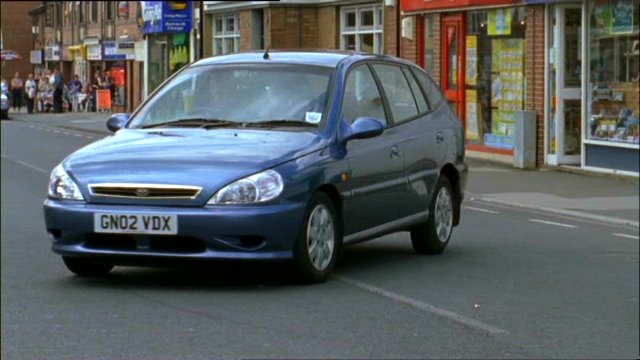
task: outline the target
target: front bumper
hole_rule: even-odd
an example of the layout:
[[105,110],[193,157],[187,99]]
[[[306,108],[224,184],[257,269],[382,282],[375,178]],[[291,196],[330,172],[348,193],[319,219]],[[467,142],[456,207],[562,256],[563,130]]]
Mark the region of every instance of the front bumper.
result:
[[[304,213],[304,204],[280,204],[245,206],[222,206],[197,208],[101,205],[52,200],[48,199],[44,203],[45,223],[49,237],[53,244],[51,249],[60,255],[108,258],[115,261],[132,262],[150,260],[215,259],[280,260],[292,259],[293,254],[292,249],[300,231]],[[178,215],[178,235],[100,234],[94,233],[94,215],[97,212],[116,214],[141,214]]]

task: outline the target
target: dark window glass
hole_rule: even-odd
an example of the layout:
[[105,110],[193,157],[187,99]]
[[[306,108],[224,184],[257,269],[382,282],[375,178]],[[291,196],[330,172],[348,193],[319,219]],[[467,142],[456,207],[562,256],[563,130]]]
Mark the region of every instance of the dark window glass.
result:
[[373,10],[365,10],[360,13],[361,17],[361,26],[372,27],[374,26],[374,14]]
[[98,2],[96,1],[92,1],[91,4],[91,22],[97,22],[98,16]]
[[422,87],[427,97],[428,102],[433,110],[438,107],[443,100],[443,96],[441,91],[431,78],[424,72],[413,69],[413,73],[415,74],[418,81]]
[[404,68],[403,71],[408,81],[415,99],[418,106],[419,112],[422,113],[427,112],[429,109],[423,93],[420,87],[412,74],[408,69]]
[[381,82],[395,122],[397,123],[402,122],[418,114],[418,111],[415,100],[405,77],[404,77],[401,67],[389,65],[375,64],[373,67]]
[[374,78],[369,69],[366,65],[360,65],[350,72],[346,81],[344,96],[342,106],[342,115],[349,124],[359,117],[371,117],[380,121],[384,124],[387,124],[383,103]]
[[356,26],[356,13],[354,12],[349,12],[345,13],[345,18],[346,22],[345,27],[348,28],[355,28]]

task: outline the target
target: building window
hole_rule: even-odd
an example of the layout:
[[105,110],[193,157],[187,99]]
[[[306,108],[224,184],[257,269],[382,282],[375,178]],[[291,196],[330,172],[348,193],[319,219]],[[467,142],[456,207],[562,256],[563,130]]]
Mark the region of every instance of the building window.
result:
[[371,53],[382,53],[382,34],[383,30],[382,7],[373,5],[363,5],[365,6],[347,7],[341,9],[340,25],[341,33],[341,49],[348,50],[361,51]]
[[91,1],[90,6],[91,10],[90,14],[91,18],[90,17],[90,22],[98,22],[98,1]]
[[218,55],[231,53],[239,51],[240,35],[238,16],[236,13],[232,15],[223,15],[214,17],[213,26],[213,51],[214,55]]
[[84,3],[81,1],[76,1],[75,3],[77,11],[77,17],[79,24],[84,24],[85,22],[85,18],[84,14],[85,12],[84,7]]
[[113,21],[114,19],[114,5],[116,5],[112,2],[106,1],[108,2],[104,2],[105,8],[105,17],[107,21]]

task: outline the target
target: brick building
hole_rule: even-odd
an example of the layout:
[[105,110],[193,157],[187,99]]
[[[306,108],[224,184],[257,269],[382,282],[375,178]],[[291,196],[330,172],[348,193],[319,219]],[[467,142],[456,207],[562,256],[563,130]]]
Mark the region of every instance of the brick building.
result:
[[270,44],[273,49],[338,49],[355,50],[376,53],[387,53],[386,45],[394,46],[385,40],[384,26],[386,13],[382,0],[283,0],[278,2],[260,1],[208,1],[204,1],[203,44],[204,56],[209,56],[256,49],[264,49]]
[[37,61],[33,64],[35,72],[41,72],[47,69],[51,70],[57,67],[61,70],[65,81],[71,80],[77,74],[83,84],[91,83],[97,71],[111,71],[115,84],[115,89],[112,95],[112,111],[130,112],[137,107],[142,100],[144,72],[143,57],[136,58],[135,53],[136,42],[140,43],[142,39],[137,17],[138,1],[45,1],[31,3],[31,23],[33,27],[29,33],[33,35],[34,50],[43,54],[41,63]]
[[21,60],[6,61],[2,66],[1,72],[1,76],[9,82],[16,72],[19,72],[21,77],[25,80],[28,73],[32,72],[32,67],[30,63],[30,52],[33,48],[31,32],[32,32],[32,23],[28,12],[33,6],[33,2],[23,1],[2,1],[0,3],[2,42],[2,50],[12,50],[18,53],[22,58]]

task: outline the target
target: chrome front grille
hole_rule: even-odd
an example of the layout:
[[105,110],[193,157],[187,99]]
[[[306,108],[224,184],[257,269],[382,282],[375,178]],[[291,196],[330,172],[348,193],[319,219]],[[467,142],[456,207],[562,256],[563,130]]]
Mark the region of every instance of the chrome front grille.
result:
[[145,199],[194,199],[198,196],[202,189],[201,187],[180,185],[148,184],[134,184],[112,183],[106,183],[102,184],[98,184],[88,185],[92,195],[102,197],[126,198]]

